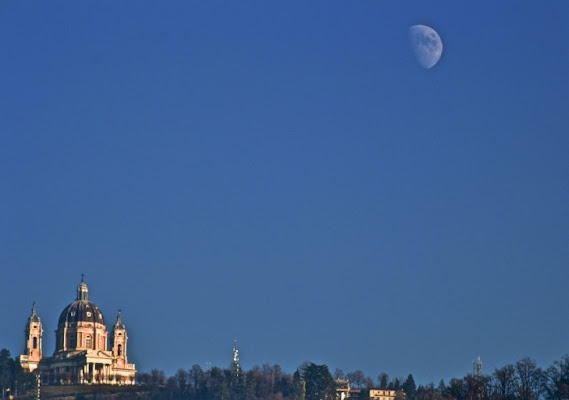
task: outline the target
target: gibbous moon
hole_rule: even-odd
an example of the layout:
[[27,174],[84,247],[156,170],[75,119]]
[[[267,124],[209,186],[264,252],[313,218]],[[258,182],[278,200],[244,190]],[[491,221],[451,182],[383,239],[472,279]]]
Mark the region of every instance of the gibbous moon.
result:
[[439,60],[441,56],[443,47],[441,39],[435,30],[425,25],[414,25],[409,28],[409,35],[411,46],[417,60],[422,67],[429,69],[433,67]]

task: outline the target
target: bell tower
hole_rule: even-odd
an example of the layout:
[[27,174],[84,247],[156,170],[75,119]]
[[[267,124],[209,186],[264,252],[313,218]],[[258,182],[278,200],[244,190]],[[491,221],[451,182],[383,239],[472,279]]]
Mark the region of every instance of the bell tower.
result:
[[24,354],[20,356],[20,362],[23,369],[30,372],[35,370],[38,366],[38,364],[42,358],[43,354],[42,349],[42,338],[43,330],[41,321],[37,313],[36,307],[34,301],[31,314],[26,325],[25,333],[26,337],[25,350]]
[[127,363],[127,341],[128,339],[125,325],[123,323],[121,317],[121,310],[118,310],[117,320],[113,328],[112,351],[116,363],[118,367],[124,367]]

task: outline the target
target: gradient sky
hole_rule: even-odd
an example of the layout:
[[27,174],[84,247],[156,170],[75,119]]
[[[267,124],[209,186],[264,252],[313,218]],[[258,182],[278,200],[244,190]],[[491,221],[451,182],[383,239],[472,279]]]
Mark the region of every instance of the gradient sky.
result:
[[[130,358],[141,372],[160,367],[168,373],[197,364],[229,366],[233,339],[238,338],[243,367],[275,362],[291,373],[306,359],[348,372],[358,369],[375,378],[382,370],[395,377],[413,373],[418,383],[464,376],[479,355],[487,372],[528,355],[545,366],[569,352],[569,29],[569,1],[400,2],[396,1],[114,1],[0,2],[0,344],[17,356],[24,348],[23,330],[34,299],[44,326],[44,353],[53,353],[58,315],[73,298],[83,272],[93,301],[103,310],[109,326],[121,307],[130,338]],[[445,44],[441,61],[429,71],[419,66],[408,45],[408,28],[418,23],[436,28]]]

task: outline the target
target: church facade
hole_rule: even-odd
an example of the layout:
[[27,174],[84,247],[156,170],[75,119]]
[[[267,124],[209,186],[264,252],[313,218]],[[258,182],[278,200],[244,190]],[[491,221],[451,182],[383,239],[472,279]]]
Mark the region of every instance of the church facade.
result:
[[88,297],[88,288],[83,278],[77,289],[77,298],[65,308],[60,315],[56,332],[56,348],[52,357],[43,357],[42,344],[43,328],[34,303],[31,314],[26,325],[25,333],[26,337],[25,352],[19,358],[20,364],[25,371],[32,372],[38,372],[41,378],[42,384],[134,384],[136,371],[134,364],[128,363],[127,354],[127,348],[128,338],[126,328],[122,321],[120,310],[111,332],[107,332],[103,313]]

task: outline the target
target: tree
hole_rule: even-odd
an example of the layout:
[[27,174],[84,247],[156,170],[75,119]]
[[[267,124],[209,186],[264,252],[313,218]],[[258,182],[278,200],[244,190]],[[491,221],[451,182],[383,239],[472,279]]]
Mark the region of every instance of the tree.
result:
[[136,377],[136,380],[139,384],[144,385],[149,385],[151,381],[151,377],[149,373],[138,373]]
[[388,387],[389,377],[387,373],[383,372],[381,372],[378,376],[379,387],[384,389]]
[[489,379],[485,376],[467,375],[463,380],[465,385],[467,400],[477,400],[486,399],[488,391],[487,390]]
[[181,368],[176,372],[175,377],[177,387],[183,392],[186,388],[188,381],[189,375],[187,371]]
[[245,395],[244,395],[246,399],[251,399],[255,398],[256,388],[257,383],[255,373],[253,370],[250,370],[245,373]]
[[412,374],[409,374],[406,380],[402,385],[402,389],[405,393],[408,400],[413,400],[415,399],[416,391],[416,385],[413,377]]
[[449,396],[457,400],[467,400],[467,389],[464,380],[456,378],[452,378],[449,382],[449,384],[447,389]]
[[305,399],[305,387],[303,382],[299,371],[297,369],[293,375],[293,385],[294,391],[292,394],[291,398],[294,399]]
[[447,389],[446,385],[443,379],[441,379],[437,387],[437,391],[438,395],[442,397],[442,396],[446,395]]
[[560,361],[555,361],[544,373],[544,380],[543,384],[545,397],[548,400],[569,400],[569,355],[565,355]]
[[198,364],[194,364],[188,372],[189,385],[190,384],[193,388],[196,392],[199,388],[204,375],[204,373],[202,369]]
[[367,389],[368,390],[374,387],[374,382],[372,378],[368,376],[365,376],[363,382],[363,387]]
[[516,387],[517,385],[514,365],[510,364],[498,369],[495,369],[492,375],[492,389],[493,397],[497,400],[514,400]]
[[166,377],[164,371],[156,369],[152,369],[150,373],[150,384],[154,386],[164,386],[166,383]]
[[351,384],[359,389],[361,389],[362,386],[365,380],[365,375],[361,370],[357,370],[353,372],[351,372],[346,374],[346,378]]
[[309,363],[303,370],[303,378],[305,382],[305,400],[331,400],[335,399],[336,392],[335,391],[335,382],[326,365],[317,365],[313,363]]
[[5,398],[6,392],[10,390],[13,379],[14,365],[14,360],[11,358],[10,351],[6,349],[2,349],[0,352],[0,387],[2,391],[2,398]]
[[402,379],[398,378],[395,378],[390,384],[390,385],[392,389],[398,391],[396,390],[401,390],[401,383]]
[[517,384],[517,398],[520,400],[537,400],[542,392],[543,372],[537,365],[535,361],[527,357],[515,363],[515,368]]
[[337,379],[343,380],[345,379],[345,375],[343,370],[336,368],[333,375],[334,379],[339,380]]
[[426,386],[419,386],[417,390],[416,391],[416,399],[419,400],[436,400],[440,398],[438,392],[434,389],[434,385],[432,383]]
[[14,381],[13,384],[14,394],[19,397],[31,391],[35,391],[37,384],[37,377],[35,373],[28,372],[24,372],[19,362],[14,359],[13,368],[13,377]]

